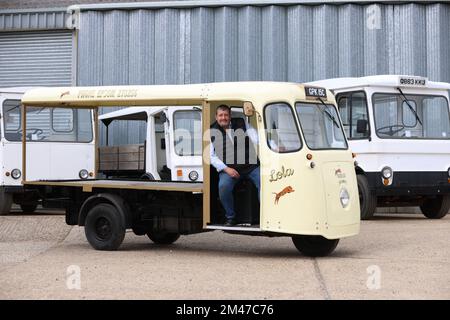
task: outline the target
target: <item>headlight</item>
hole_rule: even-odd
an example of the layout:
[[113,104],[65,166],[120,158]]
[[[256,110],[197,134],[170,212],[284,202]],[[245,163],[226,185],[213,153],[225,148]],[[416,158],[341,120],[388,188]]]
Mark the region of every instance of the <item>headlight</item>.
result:
[[16,168],[17,169],[13,169],[11,172],[11,174],[12,178],[17,179],[19,179],[21,176],[21,172],[20,170]]
[[190,177],[188,178],[192,181],[196,181],[197,180],[199,176],[197,171],[191,171],[188,176]]
[[82,169],[81,171],[80,169],[79,176],[82,179],[88,179],[89,174],[87,170],[86,169]]
[[387,166],[383,168],[381,172],[383,178],[388,179],[390,179],[392,176],[392,169],[389,167]]
[[343,208],[346,208],[348,206],[350,199],[349,194],[347,190],[348,189],[342,188],[340,192],[340,201]]

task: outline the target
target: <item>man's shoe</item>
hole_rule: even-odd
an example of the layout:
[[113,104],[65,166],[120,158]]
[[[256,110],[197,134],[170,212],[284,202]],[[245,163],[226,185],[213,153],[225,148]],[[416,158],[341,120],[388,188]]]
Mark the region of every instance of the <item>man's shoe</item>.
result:
[[236,222],[232,219],[227,219],[225,223],[225,226],[231,227],[229,226],[235,226],[236,224]]

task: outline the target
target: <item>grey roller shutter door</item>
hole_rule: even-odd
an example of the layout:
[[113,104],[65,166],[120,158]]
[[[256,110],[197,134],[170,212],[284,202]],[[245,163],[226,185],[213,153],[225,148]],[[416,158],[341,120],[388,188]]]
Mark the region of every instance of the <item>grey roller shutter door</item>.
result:
[[0,33],[0,87],[25,86],[68,86],[72,85],[72,71],[73,55],[72,32],[61,31],[57,32],[22,32]]

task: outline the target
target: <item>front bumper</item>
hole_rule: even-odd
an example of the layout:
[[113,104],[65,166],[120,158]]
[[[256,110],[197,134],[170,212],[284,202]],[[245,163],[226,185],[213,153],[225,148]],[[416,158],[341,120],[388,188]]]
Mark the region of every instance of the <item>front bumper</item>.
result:
[[450,186],[448,172],[397,172],[394,171],[392,184],[388,186],[384,186],[382,180],[381,173],[379,172],[366,173],[370,188],[378,196],[425,196],[446,194],[450,194]]

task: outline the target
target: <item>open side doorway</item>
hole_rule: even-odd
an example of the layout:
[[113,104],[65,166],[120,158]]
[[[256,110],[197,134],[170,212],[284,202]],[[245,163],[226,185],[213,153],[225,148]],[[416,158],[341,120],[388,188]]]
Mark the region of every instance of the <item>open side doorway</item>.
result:
[[[207,189],[209,193],[209,201],[204,201],[204,204],[209,203],[210,220],[206,228],[210,229],[235,230],[241,230],[245,229],[259,231],[260,217],[260,203],[258,199],[258,190],[249,178],[242,178],[234,187],[233,194],[234,206],[234,210],[236,214],[236,225],[232,226],[223,226],[226,220],[224,207],[221,202],[219,195],[219,173],[215,167],[208,161],[204,168],[204,194]],[[204,104],[203,109],[203,117],[207,117],[208,121],[204,121],[204,132],[210,132],[205,130],[210,128],[216,122],[216,110],[218,106],[224,104],[229,106],[231,110],[231,118],[233,122],[249,122],[251,126],[257,131],[257,126],[256,117],[245,117],[243,110],[243,102],[239,101],[215,101]],[[204,135],[204,144],[210,145],[211,139],[211,135]],[[256,143],[256,154],[259,158],[258,151],[258,146]],[[209,149],[204,149],[208,153],[205,157],[209,158]],[[254,170],[261,170],[259,167]],[[205,178],[208,173],[208,179]],[[237,142],[236,137],[233,138]]]

